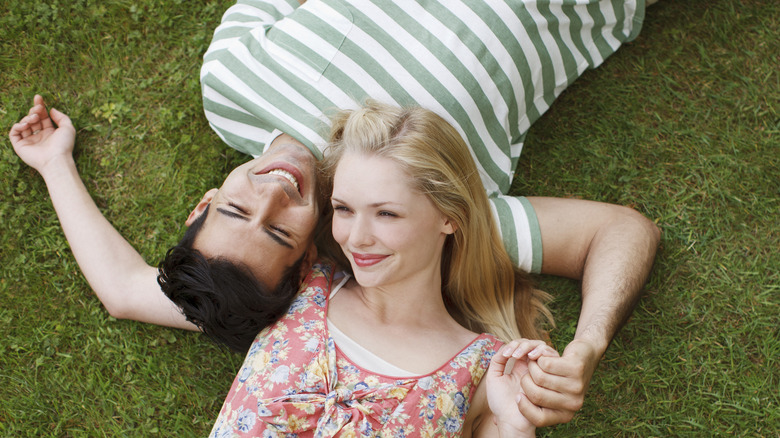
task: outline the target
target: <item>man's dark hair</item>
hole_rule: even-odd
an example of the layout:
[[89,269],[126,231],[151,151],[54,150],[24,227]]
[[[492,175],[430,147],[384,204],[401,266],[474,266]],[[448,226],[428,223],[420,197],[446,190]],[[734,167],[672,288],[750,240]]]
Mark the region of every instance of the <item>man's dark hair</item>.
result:
[[226,346],[237,352],[245,353],[259,332],[277,320],[287,311],[300,286],[300,268],[304,258],[300,259],[287,269],[275,291],[263,286],[245,265],[218,258],[208,259],[192,246],[208,214],[208,208],[189,226],[180,242],[169,250],[158,266],[158,282],[166,296],[180,308],[186,319],[194,324],[207,336],[215,342]]

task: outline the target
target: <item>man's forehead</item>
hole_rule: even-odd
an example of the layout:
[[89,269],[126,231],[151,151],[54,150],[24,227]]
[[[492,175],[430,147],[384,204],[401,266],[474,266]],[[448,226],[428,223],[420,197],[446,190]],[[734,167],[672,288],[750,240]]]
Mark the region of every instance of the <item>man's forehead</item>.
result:
[[212,259],[220,259],[236,265],[246,267],[260,283],[269,288],[274,288],[279,281],[286,267],[284,262],[286,258],[284,254],[279,254],[279,250],[275,250],[276,245],[269,248],[262,245],[254,245],[249,242],[253,239],[239,238],[234,238],[230,234],[218,233],[214,235],[207,235],[202,239],[197,239],[193,246],[207,258]]

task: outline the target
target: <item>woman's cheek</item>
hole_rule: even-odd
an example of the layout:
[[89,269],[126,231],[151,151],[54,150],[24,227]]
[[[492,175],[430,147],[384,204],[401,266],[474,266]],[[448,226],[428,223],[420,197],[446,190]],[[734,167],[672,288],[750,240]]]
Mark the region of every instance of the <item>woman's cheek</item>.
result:
[[332,234],[335,241],[340,245],[344,245],[348,238],[348,226],[345,220],[334,215],[332,222]]

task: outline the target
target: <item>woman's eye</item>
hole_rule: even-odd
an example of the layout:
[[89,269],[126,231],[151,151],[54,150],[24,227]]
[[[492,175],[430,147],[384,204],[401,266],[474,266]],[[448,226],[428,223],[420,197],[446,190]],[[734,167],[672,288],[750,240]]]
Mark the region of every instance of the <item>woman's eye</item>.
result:
[[380,216],[391,217],[397,217],[397,215],[395,213],[387,211],[380,211],[379,214]]
[[334,211],[348,212],[349,210],[348,208],[342,205],[336,205],[334,206],[333,207]]

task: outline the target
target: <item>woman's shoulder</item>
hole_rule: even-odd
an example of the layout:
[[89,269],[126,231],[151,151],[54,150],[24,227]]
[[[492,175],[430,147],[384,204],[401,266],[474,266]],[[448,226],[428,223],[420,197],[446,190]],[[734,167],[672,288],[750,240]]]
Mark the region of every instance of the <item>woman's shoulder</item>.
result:
[[451,337],[453,343],[458,344],[462,347],[462,352],[473,351],[475,350],[484,351],[488,353],[492,350],[498,349],[502,344],[500,340],[494,335],[489,333],[481,333],[473,331],[453,321],[453,326],[449,330]]
[[296,297],[291,304],[288,313],[300,311],[309,306],[308,303],[313,302],[319,307],[324,308],[327,301],[331,295],[337,291],[340,285],[350,275],[337,267],[339,265],[326,261],[316,261],[310,268],[306,274],[301,284]]
[[470,343],[467,344],[461,351],[459,356],[464,359],[473,361],[477,365],[486,368],[490,359],[498,350],[501,347],[502,343],[496,336],[488,333],[484,333],[478,334],[474,333]]
[[312,265],[302,281],[299,293],[304,293],[308,288],[315,287],[325,288],[329,291],[335,281],[338,281],[348,274],[335,263],[326,259],[319,259]]

